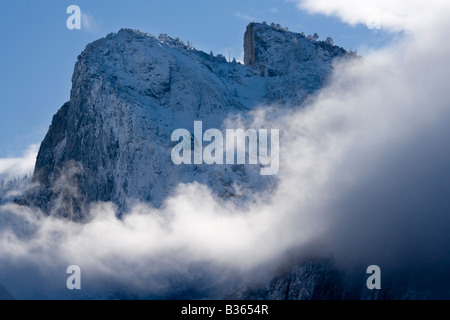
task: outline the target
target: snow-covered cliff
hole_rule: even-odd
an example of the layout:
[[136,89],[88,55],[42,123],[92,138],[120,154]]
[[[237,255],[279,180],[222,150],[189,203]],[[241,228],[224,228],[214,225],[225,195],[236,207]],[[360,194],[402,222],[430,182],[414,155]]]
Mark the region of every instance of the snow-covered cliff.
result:
[[265,190],[275,185],[277,178],[260,176],[258,167],[243,165],[201,166],[175,166],[170,159],[172,146],[171,135],[174,129],[185,128],[192,132],[195,120],[203,121],[204,128],[222,128],[225,119],[243,115],[262,104],[275,104],[281,108],[285,105],[300,106],[304,99],[322,86],[332,70],[333,59],[350,56],[344,49],[321,42],[309,40],[303,36],[263,24],[251,23],[244,36],[245,65],[227,61],[221,56],[214,56],[194,49],[175,39],[162,35],[157,38],[142,32],[126,29],[89,44],[76,63],[72,81],[71,99],[56,114],[39,151],[32,185],[25,199],[26,204],[38,207],[48,214],[64,217],[79,221],[84,221],[89,204],[96,201],[111,201],[117,205],[121,215],[136,199],[159,207],[177,184],[196,181],[206,184],[220,197],[226,199],[245,199],[247,194]]

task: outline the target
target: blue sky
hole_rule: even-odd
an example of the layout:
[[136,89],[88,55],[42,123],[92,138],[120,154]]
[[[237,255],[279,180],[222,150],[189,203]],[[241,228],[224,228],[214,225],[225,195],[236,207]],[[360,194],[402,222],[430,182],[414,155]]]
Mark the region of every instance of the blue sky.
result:
[[[228,0],[224,1],[210,0],[70,0],[0,0],[0,158],[20,156],[30,144],[40,144],[51,122],[52,116],[69,98],[73,68],[77,57],[87,44],[123,27],[138,29],[155,35],[166,33],[171,36],[191,41],[196,48],[207,52],[211,50],[216,54],[221,53],[241,60],[243,36],[247,24],[252,21],[276,22],[293,31],[309,34],[317,32],[322,40],[331,35],[336,44],[348,49],[359,49],[359,53],[364,55],[364,48],[379,48],[392,40],[392,35],[379,31],[369,30],[365,25],[349,26],[336,19],[318,15],[311,15],[298,9],[295,2],[280,0]],[[69,16],[66,12],[67,7],[73,4],[78,5],[83,13],[83,26],[81,30],[68,30],[65,22]]]

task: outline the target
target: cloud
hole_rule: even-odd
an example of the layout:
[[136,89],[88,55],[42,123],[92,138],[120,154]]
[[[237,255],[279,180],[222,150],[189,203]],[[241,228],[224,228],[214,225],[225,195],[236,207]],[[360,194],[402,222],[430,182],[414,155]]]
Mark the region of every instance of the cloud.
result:
[[237,11],[234,15],[239,18],[248,22],[253,22],[258,20],[258,19],[252,16],[248,15],[244,13],[238,12]]
[[[450,82],[450,45],[445,41],[449,9],[442,13],[442,2],[421,12],[421,2],[408,2],[409,8],[402,17],[397,3],[380,2],[391,21],[392,30],[408,30],[409,34],[387,47],[369,54],[363,60],[338,64],[328,86],[303,108],[289,114],[272,114],[270,106],[254,113],[257,123],[267,113],[273,125],[282,129],[279,186],[270,194],[257,195],[247,205],[241,206],[217,200],[207,187],[198,183],[181,185],[159,210],[141,203],[121,220],[116,218],[114,205],[98,203],[91,210],[92,220],[83,225],[40,215],[32,209],[9,204],[0,208],[0,282],[17,297],[74,297],[64,287],[66,266],[76,264],[81,266],[86,296],[105,297],[105,292],[131,292],[138,296],[142,293],[181,298],[186,291],[200,291],[199,297],[222,297],[257,276],[255,270],[264,266],[268,274],[283,263],[286,252],[294,252],[301,257],[333,258],[339,268],[351,270],[372,264],[381,265],[384,282],[403,292],[422,290],[430,297],[448,298],[450,237],[450,172],[447,167],[450,162],[450,94],[447,87]],[[358,21],[359,1],[329,2],[325,1],[305,2],[301,5],[317,12],[334,14],[349,22]],[[433,32],[426,32],[410,23],[420,13],[425,22],[429,20],[434,7]]]
[[82,11],[81,16],[81,22],[82,30],[84,30],[90,33],[98,33],[100,30],[102,21],[94,18],[94,16],[89,13]]
[[37,145],[30,145],[24,153],[22,157],[18,158],[4,158],[0,159],[0,180],[9,180],[27,175],[32,174],[34,170],[34,167],[39,146]]
[[359,1],[351,0],[336,1],[330,0],[289,0],[298,3],[298,8],[306,11],[310,13],[316,13],[339,17],[343,21],[352,25],[361,24],[366,24],[367,20],[375,16],[380,16],[382,27],[395,32],[403,31],[412,32],[426,32],[443,26],[439,24],[444,22],[445,16],[450,10],[450,3],[445,0],[436,0],[431,4],[418,0],[414,1],[404,0],[393,1],[385,0],[363,0]]

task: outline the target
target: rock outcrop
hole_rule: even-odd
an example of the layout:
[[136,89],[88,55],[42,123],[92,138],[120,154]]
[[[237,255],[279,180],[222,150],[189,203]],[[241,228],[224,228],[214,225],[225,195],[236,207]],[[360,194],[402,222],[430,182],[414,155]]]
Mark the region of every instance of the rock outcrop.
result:
[[351,55],[342,48],[307,39],[300,35],[265,25],[249,24],[245,37],[245,60],[248,65],[226,61],[223,56],[214,56],[194,49],[175,39],[162,35],[157,38],[142,32],[126,29],[89,44],[76,62],[72,82],[71,98],[55,115],[49,130],[40,147],[32,183],[23,202],[42,209],[45,213],[78,221],[85,220],[90,204],[97,201],[110,201],[118,206],[120,216],[136,201],[148,202],[157,207],[161,205],[177,184],[197,181],[208,185],[218,197],[245,199],[246,195],[265,190],[277,183],[273,177],[261,177],[256,166],[175,166],[171,160],[171,135],[174,129],[185,128],[192,132],[194,121],[201,120],[205,128],[222,128],[225,119],[242,115],[262,104],[276,104],[280,106],[300,106],[304,99],[322,86],[331,72],[333,60]]

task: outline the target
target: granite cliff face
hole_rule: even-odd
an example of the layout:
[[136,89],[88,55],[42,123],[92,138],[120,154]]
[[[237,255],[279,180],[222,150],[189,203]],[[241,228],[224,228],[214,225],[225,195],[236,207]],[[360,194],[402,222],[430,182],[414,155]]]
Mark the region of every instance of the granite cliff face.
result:
[[267,79],[265,95],[270,102],[294,104],[300,102],[325,84],[332,68],[332,63],[336,58],[353,56],[342,48],[328,44],[322,41],[312,41],[301,34],[290,32],[284,29],[251,22],[247,27],[244,38],[244,63],[256,69]]
[[159,207],[177,184],[197,181],[208,185],[219,197],[227,199],[245,199],[247,195],[274,187],[276,178],[260,176],[258,167],[245,165],[203,166],[175,166],[170,159],[172,146],[171,135],[174,129],[185,128],[192,132],[195,120],[203,121],[204,128],[222,128],[225,119],[242,115],[262,104],[300,106],[304,99],[322,86],[332,70],[333,60],[351,56],[344,49],[321,42],[308,40],[304,36],[262,24],[251,23],[244,36],[245,66],[235,62],[227,62],[223,56],[215,56],[193,49],[176,39],[161,34],[158,38],[142,32],[124,29],[88,45],[76,62],[72,82],[71,98],[56,114],[39,151],[32,184],[25,198],[27,204],[38,207],[48,214],[80,221],[85,220],[90,202],[111,201],[119,207],[119,216],[135,201],[147,202]]

